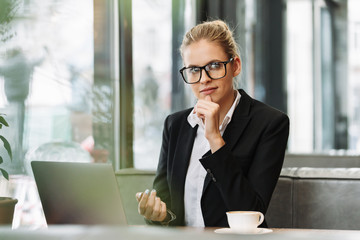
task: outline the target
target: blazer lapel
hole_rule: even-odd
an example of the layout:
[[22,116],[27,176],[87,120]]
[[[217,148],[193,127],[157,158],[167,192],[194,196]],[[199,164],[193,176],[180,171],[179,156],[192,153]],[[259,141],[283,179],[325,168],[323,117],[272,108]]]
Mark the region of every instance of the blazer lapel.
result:
[[226,144],[230,144],[231,148],[232,149],[235,145],[242,134],[242,133],[246,127],[250,119],[249,115],[250,111],[252,98],[246,94],[244,90],[239,90],[241,95],[241,97],[240,101],[233,114],[232,119],[228,126],[227,126],[225,131],[223,135],[223,138],[226,143]]
[[[223,136],[224,141],[231,146],[231,149],[233,149],[238,140],[242,134],[248,123],[250,119],[249,115],[250,111],[252,98],[246,94],[246,92],[241,89],[239,91],[241,95],[240,101],[233,114],[232,119],[228,126],[227,126]],[[209,174],[207,174],[205,178],[203,190],[203,194],[211,180],[211,178]],[[207,156],[211,152],[207,152],[203,157]]]

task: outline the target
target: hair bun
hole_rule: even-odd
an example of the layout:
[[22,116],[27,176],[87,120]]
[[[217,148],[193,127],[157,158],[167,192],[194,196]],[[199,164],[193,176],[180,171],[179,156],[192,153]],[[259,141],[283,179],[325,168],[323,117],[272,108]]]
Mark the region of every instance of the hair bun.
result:
[[221,20],[214,20],[212,21],[206,21],[193,27],[185,34],[180,50],[181,55],[183,56],[183,52],[186,47],[193,43],[204,39],[210,42],[215,42],[219,44],[224,50],[228,57],[241,56],[235,40],[233,36],[233,31],[229,27],[225,21]]

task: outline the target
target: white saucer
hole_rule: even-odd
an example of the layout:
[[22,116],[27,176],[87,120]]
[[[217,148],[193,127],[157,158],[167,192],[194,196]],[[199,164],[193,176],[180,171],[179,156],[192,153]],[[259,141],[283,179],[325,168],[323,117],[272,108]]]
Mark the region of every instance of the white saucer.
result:
[[233,229],[229,228],[220,228],[222,229],[217,229],[214,231],[215,233],[226,234],[264,234],[269,233],[273,231],[272,229],[264,228],[257,228],[255,232],[243,232],[237,231]]

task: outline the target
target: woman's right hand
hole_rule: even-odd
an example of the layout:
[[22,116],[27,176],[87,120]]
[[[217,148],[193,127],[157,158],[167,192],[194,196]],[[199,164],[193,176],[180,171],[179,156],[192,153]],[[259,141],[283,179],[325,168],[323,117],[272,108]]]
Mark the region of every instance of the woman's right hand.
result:
[[160,221],[160,222],[165,220],[167,215],[167,210],[166,205],[160,198],[156,196],[156,190],[152,190],[151,193],[148,189],[144,192],[139,192],[136,194],[136,198],[138,202],[138,212],[145,217],[145,219],[153,221]]

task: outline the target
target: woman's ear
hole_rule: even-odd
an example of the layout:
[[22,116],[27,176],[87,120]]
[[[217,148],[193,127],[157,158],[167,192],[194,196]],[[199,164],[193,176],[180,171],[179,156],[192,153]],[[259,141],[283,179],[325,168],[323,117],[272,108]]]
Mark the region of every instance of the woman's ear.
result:
[[233,62],[233,76],[235,77],[240,74],[242,67],[242,63],[239,57],[237,56],[235,56]]

